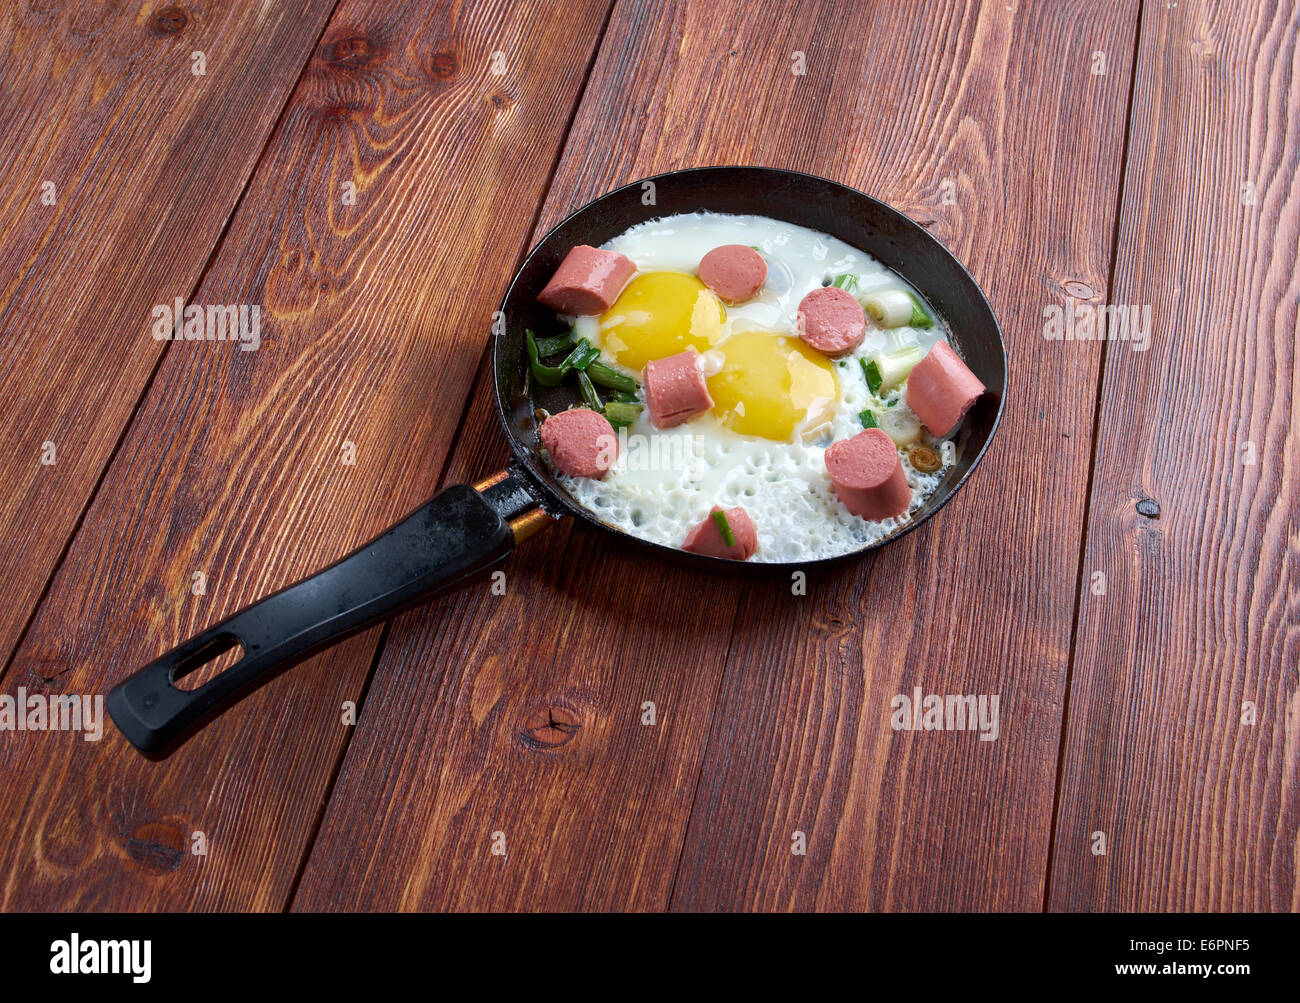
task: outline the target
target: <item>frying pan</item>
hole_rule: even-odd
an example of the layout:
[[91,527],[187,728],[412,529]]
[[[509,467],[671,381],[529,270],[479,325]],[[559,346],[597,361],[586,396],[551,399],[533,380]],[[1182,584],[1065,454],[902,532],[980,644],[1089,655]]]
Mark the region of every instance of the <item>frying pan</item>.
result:
[[[708,167],[661,174],[612,191],[573,213],[548,233],[523,261],[507,290],[492,338],[492,364],[498,415],[513,455],[507,469],[477,484],[449,486],[397,524],[325,570],[253,604],[179,645],[116,686],[107,696],[108,713],[130,742],[149,756],[162,754],[211,718],[294,662],[410,607],[462,587],[502,564],[517,544],[555,519],[567,516],[593,524],[659,556],[706,570],[753,574],[811,567],[860,555],[906,534],[935,514],[963,484],[988,447],[1000,420],[1006,379],[1006,357],[999,326],[982,292],[961,264],[928,232],[899,212],[861,192],[821,177],[763,167]],[[884,262],[920,290],[947,323],[960,354],[988,389],[964,420],[956,440],[956,458],[932,496],[905,527],[846,556],[795,565],[730,561],[686,552],[633,538],[578,505],[559,485],[540,452],[535,415],[538,407],[555,414],[580,401],[576,389],[526,384],[525,328],[541,336],[559,333],[557,318],[535,300],[570,248],[579,244],[600,245],[646,219],[701,210],[768,216],[830,234]],[[174,682],[239,645],[241,658],[198,688],[182,691]]]

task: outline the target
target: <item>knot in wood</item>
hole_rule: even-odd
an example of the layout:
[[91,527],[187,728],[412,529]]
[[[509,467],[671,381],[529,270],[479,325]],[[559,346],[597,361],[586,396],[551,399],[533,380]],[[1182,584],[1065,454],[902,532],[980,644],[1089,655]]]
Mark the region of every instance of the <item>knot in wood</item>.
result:
[[181,7],[174,5],[168,5],[155,12],[149,20],[149,27],[155,34],[162,35],[176,34],[182,31],[188,23],[188,17]]
[[445,79],[454,76],[458,69],[458,62],[454,54],[450,52],[438,52],[433,55],[431,62],[431,71],[436,78]]
[[163,820],[140,823],[132,828],[126,841],[125,847],[129,856],[150,871],[164,873],[176,870],[184,859],[187,836],[180,824],[174,821]]
[[568,708],[557,705],[550,705],[533,711],[525,718],[519,738],[526,747],[534,749],[553,749],[565,745],[573,739],[582,726],[579,715]]
[[365,66],[380,59],[380,50],[369,37],[359,34],[352,34],[336,39],[328,46],[325,59],[332,64],[343,67],[354,67]]

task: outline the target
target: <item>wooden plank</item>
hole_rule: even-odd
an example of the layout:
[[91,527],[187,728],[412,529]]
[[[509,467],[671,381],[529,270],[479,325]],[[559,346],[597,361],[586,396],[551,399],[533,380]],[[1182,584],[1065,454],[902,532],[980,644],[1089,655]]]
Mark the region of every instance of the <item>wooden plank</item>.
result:
[[[528,234],[607,14],[603,0],[572,6],[562,21],[543,3],[395,4],[346,0],[326,30],[195,300],[201,303],[252,303],[262,306],[261,348],[247,353],[226,341],[173,344],[16,658],[5,686],[57,692],[99,692],[191,633],[334,559],[417,505],[436,482],[488,334],[491,313]],[[373,631],[282,675],[161,764],[143,761],[112,729],[98,747],[67,734],[9,736],[0,746],[5,785],[0,826],[3,908],[277,909],[285,906],[350,729],[342,723],[343,704],[359,700],[377,640]],[[207,856],[188,853],[195,831],[207,835]],[[206,595],[190,594],[195,572],[206,575]]]
[[[1098,352],[1080,352],[1062,372],[1040,334],[1042,306],[1072,281],[1105,287],[1135,10],[1101,12],[1089,4],[1005,6],[808,4],[675,3],[620,3],[616,8],[538,229],[611,186],[668,168],[711,163],[760,163],[813,171],[855,184],[923,219],[983,280],[1011,338],[1013,401],[1000,442],[972,485],[938,520],[877,557],[809,585],[809,596],[794,601],[789,582],[702,578],[565,525],[528,544],[512,565],[504,597],[483,588],[395,624],[294,907],[541,909],[950,906],[1040,908],[1076,571]],[[965,736],[891,737],[887,696],[913,686],[1001,694],[1016,713],[996,744]],[[483,384],[450,476],[480,474],[505,459]],[[572,724],[541,736],[565,744],[548,748],[528,731],[553,710]],[[790,856],[793,828],[811,834],[807,858]],[[1090,76],[1092,50],[1110,54],[1107,75]],[[655,702],[658,724],[642,725],[644,702]],[[502,833],[506,855],[493,855],[493,833]],[[892,631],[877,615],[895,609]]]
[[1300,162],[1300,18],[1293,4],[1147,4],[1142,27],[1113,302],[1151,308],[1150,344],[1145,353],[1117,340],[1108,345],[1053,865],[1050,907],[1062,910],[1295,910],[1300,907],[1296,849],[1300,836],[1300,782],[1297,778],[1300,630],[1296,602],[1300,448],[1296,409],[1297,251],[1300,205],[1294,182]]
[[190,294],[334,5],[334,0],[301,0],[285,4],[85,5],[8,4],[0,15],[0,130],[7,142],[0,167],[0,374],[0,537],[23,544],[0,549],[0,666],[7,663],[165,347],[149,336],[152,306]]

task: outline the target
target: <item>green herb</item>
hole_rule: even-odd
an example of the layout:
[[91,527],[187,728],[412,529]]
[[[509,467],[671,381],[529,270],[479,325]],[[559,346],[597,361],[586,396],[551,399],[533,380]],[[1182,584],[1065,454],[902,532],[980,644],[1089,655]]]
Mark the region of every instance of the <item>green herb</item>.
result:
[[634,394],[638,388],[636,380],[599,361],[592,361],[585,369],[593,382],[611,389]]
[[618,428],[629,426],[635,421],[642,411],[642,406],[638,403],[615,399],[606,403],[604,407],[605,416],[613,427]]
[[859,414],[859,418],[863,428],[880,428],[874,412],[870,409],[864,409]]
[[909,290],[908,294],[912,302],[912,310],[908,325],[915,328],[930,329],[933,325],[933,320],[917,296]]
[[535,336],[531,330],[525,330],[525,337],[531,375],[534,381],[543,386],[552,387],[559,386],[565,375],[565,371],[560,368],[543,365],[539,359],[538,347]]
[[559,368],[563,374],[574,371],[583,371],[595,360],[599,357],[599,349],[593,346],[585,339],[579,339],[572,351],[561,363]]
[[851,292],[855,289],[857,285],[856,276],[851,273],[844,273],[835,278],[832,284],[835,287]]
[[719,509],[711,513],[714,522],[719,530],[725,545],[729,547],[735,546],[736,541],[724,510]]
[[[638,404],[639,401],[635,393],[623,391],[615,393],[613,400],[624,403]],[[590,374],[590,366],[588,371]]]
[[875,395],[882,385],[883,379],[882,375],[878,366],[874,359],[869,360],[864,358],[860,360],[869,390]]
[[604,406],[592,382],[585,372],[578,371],[578,383],[581,394],[585,403],[592,409],[599,412],[603,412]]
[[546,358],[560,353],[572,347],[574,343],[573,331],[571,330],[562,335],[543,339],[537,341],[538,354],[540,358]]

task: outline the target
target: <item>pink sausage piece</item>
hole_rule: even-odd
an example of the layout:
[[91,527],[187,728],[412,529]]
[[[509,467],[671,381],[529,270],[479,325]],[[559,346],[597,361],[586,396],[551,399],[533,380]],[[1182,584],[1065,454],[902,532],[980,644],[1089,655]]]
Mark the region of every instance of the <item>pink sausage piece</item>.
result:
[[902,514],[909,507],[912,493],[905,476],[895,444],[885,432],[877,428],[865,430],[849,439],[836,441],[826,450],[825,461],[836,495],[851,513],[870,520],[882,520]]
[[643,377],[650,419],[656,428],[664,429],[678,425],[712,408],[713,403],[700,367],[698,352],[692,347],[683,352],[650,362],[646,365]]
[[571,249],[550,281],[537,298],[544,305],[560,313],[572,315],[596,315],[608,310],[637,269],[635,263],[622,254],[585,245],[578,245]]
[[720,506],[713,506],[709,516],[690,530],[682,546],[684,550],[699,554],[736,560],[748,560],[757,550],[757,536],[755,526],[744,508],[736,507],[724,511],[735,542],[731,547],[726,544],[712,514],[722,510]]
[[799,333],[806,344],[826,355],[835,356],[851,351],[862,342],[866,331],[866,321],[863,307],[853,295],[840,288],[829,286],[816,289],[804,296],[798,307]]
[[601,478],[612,467],[618,456],[618,440],[611,425],[603,415],[586,408],[574,408],[548,417],[541,426],[539,434],[555,468],[562,473],[579,477]]
[[986,388],[955,353],[947,342],[941,341],[912,369],[907,382],[907,405],[934,436],[944,436],[952,430]]
[[731,244],[717,247],[707,253],[699,264],[699,279],[726,303],[739,303],[752,298],[764,285],[767,275],[767,264],[761,255],[750,246]]

